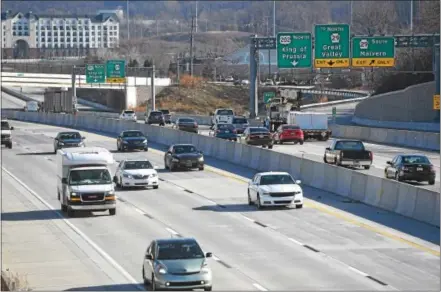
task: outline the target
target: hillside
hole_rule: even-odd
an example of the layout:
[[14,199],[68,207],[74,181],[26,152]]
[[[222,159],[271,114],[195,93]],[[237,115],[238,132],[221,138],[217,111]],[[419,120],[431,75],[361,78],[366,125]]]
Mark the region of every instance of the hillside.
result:
[[[244,114],[248,109],[248,97],[249,91],[248,87],[219,85],[217,84],[203,83],[194,88],[179,86],[168,87],[162,90],[156,97],[157,108],[168,109],[173,112],[185,113],[190,114],[207,115],[211,112],[214,112],[216,108],[231,108],[238,114]],[[136,110],[145,111],[145,105]]]

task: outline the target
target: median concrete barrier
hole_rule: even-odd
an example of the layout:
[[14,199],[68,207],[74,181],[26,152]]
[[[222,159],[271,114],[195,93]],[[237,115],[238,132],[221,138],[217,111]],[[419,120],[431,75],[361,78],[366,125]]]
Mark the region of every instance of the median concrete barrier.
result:
[[327,191],[406,216],[434,225],[439,226],[440,193],[416,187],[412,185],[378,177],[374,177],[344,168],[276,152],[270,150],[195,134],[183,132],[168,128],[152,126],[137,123],[121,121],[93,116],[83,117],[45,113],[34,113],[2,110],[2,116],[11,119],[49,124],[75,128],[85,130],[100,131],[108,134],[117,135],[123,130],[140,130],[147,134],[150,141],[166,145],[177,143],[193,143],[207,155],[260,171],[288,171],[296,179],[302,180],[304,184]]
[[411,131],[380,128],[374,128],[354,126],[340,125],[334,124],[330,126],[334,137],[348,139],[357,139],[368,142],[379,143],[398,146],[434,151],[440,151],[440,133],[427,132]]

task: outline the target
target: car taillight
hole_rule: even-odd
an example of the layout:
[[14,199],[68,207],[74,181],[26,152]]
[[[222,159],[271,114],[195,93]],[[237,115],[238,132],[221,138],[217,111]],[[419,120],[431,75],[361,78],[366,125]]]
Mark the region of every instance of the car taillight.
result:
[[197,126],[197,123],[194,123],[194,128],[197,128],[198,124]]
[[435,172],[435,170],[433,166],[434,165],[430,165],[430,167],[429,167],[431,172]]
[[373,159],[373,152],[369,152],[369,156],[372,161]]
[[216,130],[216,133],[220,133],[220,130]]

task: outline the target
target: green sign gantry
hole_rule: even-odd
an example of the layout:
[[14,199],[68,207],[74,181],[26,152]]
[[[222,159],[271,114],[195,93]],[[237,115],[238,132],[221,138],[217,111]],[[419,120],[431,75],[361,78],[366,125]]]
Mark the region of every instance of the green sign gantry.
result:
[[278,68],[288,69],[299,68],[310,68],[312,65],[312,34],[307,32],[306,33],[282,32],[277,34],[277,60]]
[[350,66],[350,29],[349,24],[328,24],[326,25],[315,25],[314,31],[315,41],[315,53],[314,64],[315,68],[346,68]]
[[106,73],[107,77],[106,81],[109,83],[122,83],[126,82],[125,61],[126,60],[108,60],[106,64]]
[[264,92],[263,95],[264,103],[267,104],[271,101],[271,99],[275,97],[275,93],[273,92]]
[[395,37],[377,36],[371,37],[363,36],[357,37],[352,37],[352,67],[395,67]]
[[86,83],[90,84],[91,83],[105,83],[106,79],[106,75],[105,66],[104,64],[86,64]]

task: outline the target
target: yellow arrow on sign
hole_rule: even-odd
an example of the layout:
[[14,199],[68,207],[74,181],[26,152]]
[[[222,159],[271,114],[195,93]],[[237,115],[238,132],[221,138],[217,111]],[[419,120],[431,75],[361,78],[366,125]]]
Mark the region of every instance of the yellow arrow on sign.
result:
[[108,83],[126,83],[126,78],[119,78],[113,77],[115,78],[107,78],[106,81]]
[[314,66],[317,68],[345,68],[349,67],[350,61],[349,63],[349,58],[345,59],[315,59],[314,62]]

